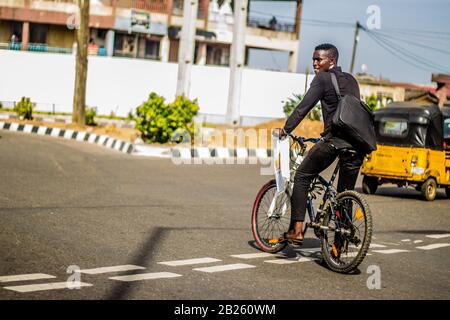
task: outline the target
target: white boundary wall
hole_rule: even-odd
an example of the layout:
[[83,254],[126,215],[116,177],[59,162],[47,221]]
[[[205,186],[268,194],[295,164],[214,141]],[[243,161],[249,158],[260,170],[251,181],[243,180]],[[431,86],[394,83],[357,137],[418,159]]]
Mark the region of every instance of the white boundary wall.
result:
[[[177,77],[177,64],[146,60],[111,57],[101,57],[91,56],[88,63],[87,106],[97,106],[99,114],[109,115],[112,111],[119,116],[123,116],[146,100],[151,90],[163,96],[169,101],[174,100]],[[0,101],[19,101],[22,96],[30,97],[33,102],[37,102],[37,111],[52,111],[51,105],[55,103],[57,112],[71,112],[75,74],[75,57],[71,55],[0,50]],[[244,117],[279,118],[285,117],[282,111],[283,101],[292,96],[293,93],[304,93],[306,75],[293,73],[276,72],[252,69],[244,69],[242,82],[240,114]],[[223,67],[193,65],[192,72],[190,98],[198,98],[201,114],[224,116],[227,108],[229,73],[229,68]],[[311,82],[312,76],[307,81]]]

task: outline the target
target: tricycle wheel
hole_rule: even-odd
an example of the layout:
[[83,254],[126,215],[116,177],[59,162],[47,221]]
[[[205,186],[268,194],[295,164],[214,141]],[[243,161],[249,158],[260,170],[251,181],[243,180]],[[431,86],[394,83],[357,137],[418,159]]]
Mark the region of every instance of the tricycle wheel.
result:
[[432,201],[435,199],[437,190],[437,186],[436,182],[433,178],[429,178],[422,184],[421,188],[421,192],[423,197],[428,201]]
[[366,176],[364,176],[362,183],[362,187],[363,193],[368,194],[373,194],[376,192],[378,185],[378,178],[374,177]]

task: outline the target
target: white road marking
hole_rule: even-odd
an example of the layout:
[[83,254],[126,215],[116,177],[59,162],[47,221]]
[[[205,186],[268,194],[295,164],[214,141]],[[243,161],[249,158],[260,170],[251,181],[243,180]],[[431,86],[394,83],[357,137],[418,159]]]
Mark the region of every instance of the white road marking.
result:
[[45,133],[47,129],[47,127],[41,126],[39,126],[37,133],[39,135],[45,135]]
[[211,273],[215,272],[219,272],[233,270],[241,269],[252,268],[256,267],[256,266],[245,264],[229,264],[227,265],[222,265],[210,267],[196,268],[193,269],[193,270]]
[[[57,282],[53,283],[47,283],[31,285],[26,285],[14,286],[4,287],[4,289],[10,290],[18,292],[23,293],[38,291],[54,290],[59,289],[69,289],[68,284],[74,285],[73,283],[69,282]],[[92,286],[92,284],[84,283],[80,282],[77,284],[79,287],[83,287]]]
[[21,275],[1,276],[0,279],[0,283],[4,282],[25,281],[47,279],[56,278],[56,277],[51,275],[39,273],[35,273],[37,274],[25,274]]
[[123,149],[122,147],[122,152],[126,153],[130,145],[130,143],[125,143]]
[[385,242],[381,242],[388,245],[392,245],[399,246],[402,244],[397,243]]
[[424,241],[422,240],[416,240],[414,241],[415,245],[417,243],[421,243]]
[[381,253],[386,254],[391,254],[405,252],[410,252],[410,250],[394,249],[389,249],[385,250],[373,250],[373,252]]
[[425,250],[429,250],[445,247],[450,246],[450,244],[446,243],[436,243],[438,244],[433,244],[425,246],[417,247],[415,248]]
[[59,134],[61,130],[60,128],[52,128],[50,136],[57,137],[59,137]]
[[87,133],[88,132],[80,131],[82,132],[78,132],[76,139],[78,141],[83,141]]
[[67,139],[71,139],[74,132],[74,130],[68,129],[67,129],[64,134],[63,138]]
[[188,265],[199,264],[216,262],[223,261],[218,259],[207,257],[204,258],[190,259],[183,260],[167,261],[162,262],[158,262],[158,264],[161,264],[171,266],[179,266]]
[[112,145],[115,139],[113,138],[111,138],[107,141],[106,146],[107,148],[111,148]]
[[136,270],[145,269],[145,267],[138,266],[134,265],[118,265],[120,266],[103,267],[99,268],[87,269],[82,269],[78,271],[79,273],[90,274],[98,274],[115,272],[124,271]]
[[371,243],[370,246],[370,248],[384,248],[387,246],[383,245],[374,243]]
[[24,128],[23,132],[27,133],[31,133],[32,131],[33,126],[28,124],[27,123],[24,127]]
[[246,158],[248,157],[248,153],[247,148],[237,148],[236,150],[237,158]]
[[116,143],[114,147],[115,150],[120,151],[120,147],[122,143],[122,141],[120,140],[116,140]]
[[265,257],[273,256],[273,254],[269,253],[248,253],[250,254],[245,254],[231,255],[231,257],[234,257],[244,259],[249,259]]
[[400,241],[404,242],[409,242],[412,240],[408,239],[404,239]]
[[88,143],[94,143],[97,136],[96,134],[90,134],[88,139]]
[[302,248],[294,249],[295,251],[310,252],[314,253],[315,252],[321,251],[321,248],[319,247],[315,248]]
[[108,137],[104,135],[100,135],[100,137],[97,143],[98,144],[103,145],[104,142]]
[[12,124],[11,122],[10,129],[8,130],[13,131],[17,131],[19,126],[19,124],[14,122]]
[[433,235],[426,235],[426,237],[435,239],[439,239],[443,238],[450,237],[450,234],[437,234]]
[[301,258],[293,258],[281,259],[267,260],[263,261],[267,263],[280,264],[290,264],[294,263],[307,262],[311,261],[318,260],[318,258],[300,257]]
[[[340,257],[346,258],[355,257],[357,256],[359,252],[350,252],[345,254],[344,254]],[[366,253],[366,256],[370,256],[371,255],[370,253]]]
[[113,280],[129,282],[134,281],[136,281],[154,279],[170,278],[179,277],[183,275],[167,272],[157,272],[155,273],[147,273],[130,275],[124,276],[110,277],[109,279]]

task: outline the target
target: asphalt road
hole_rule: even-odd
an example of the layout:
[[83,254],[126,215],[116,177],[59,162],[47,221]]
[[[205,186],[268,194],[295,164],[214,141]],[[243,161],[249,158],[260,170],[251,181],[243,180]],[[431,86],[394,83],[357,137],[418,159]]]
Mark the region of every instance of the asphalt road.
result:
[[[270,177],[260,175],[261,165],[175,165],[171,160],[136,157],[85,143],[0,130],[0,299],[288,299],[450,299],[450,202],[441,189],[435,202],[422,201],[418,192],[390,186],[381,187],[375,196],[366,196],[372,208],[374,226],[373,247],[355,274],[343,275],[329,271],[318,260],[278,265],[264,261],[278,258],[274,256],[245,259],[231,255],[261,253],[255,248],[250,227],[251,208],[258,190]],[[83,270],[92,269],[90,274],[82,272],[80,281],[88,286],[77,289],[64,288],[48,290],[52,283],[63,283],[75,275],[70,271],[78,267]],[[167,277],[127,282],[109,278],[136,274]],[[213,272],[205,272],[196,268],[242,264],[242,269]],[[367,284],[374,269],[380,270],[380,289],[369,289]],[[210,257],[196,264],[176,265],[158,263]],[[309,233],[302,249],[318,248],[318,240]],[[19,287],[35,289],[37,284],[49,284],[45,290],[18,293]],[[117,271],[97,268],[133,265],[140,269]],[[290,248],[285,253],[292,257],[299,253]],[[31,279],[10,277],[32,274]],[[36,274],[44,274],[43,279],[36,279]]]

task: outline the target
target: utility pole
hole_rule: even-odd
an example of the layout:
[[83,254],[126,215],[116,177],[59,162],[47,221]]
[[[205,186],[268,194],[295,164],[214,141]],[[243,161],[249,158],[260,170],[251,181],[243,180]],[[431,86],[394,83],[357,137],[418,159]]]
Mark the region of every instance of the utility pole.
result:
[[86,87],[88,64],[87,54],[88,52],[89,26],[89,0],[77,0],[78,6],[80,13],[79,25],[76,31],[76,41],[77,45],[76,54],[76,69],[75,82],[73,106],[72,118],[72,122],[81,125],[85,125],[85,111]]
[[230,73],[229,90],[227,112],[227,122],[233,125],[240,125],[240,105],[241,87],[242,73],[244,65],[245,53],[245,34],[248,6],[248,0],[234,0],[234,16],[233,37],[233,41],[231,46],[230,63]]
[[306,76],[305,79],[304,96],[305,95],[307,91],[308,81],[309,72],[309,68],[310,67],[306,66],[305,75]]
[[183,23],[181,32],[179,53],[178,60],[178,73],[176,95],[183,95],[187,97],[189,96],[191,70],[195,46],[195,41],[196,25],[198,5],[198,0],[184,0],[183,17]]
[[354,41],[353,48],[351,63],[350,68],[349,74],[350,72],[352,75],[354,66],[356,52],[357,46],[359,39],[359,30],[362,26],[360,25],[358,21],[357,20],[355,27]]

